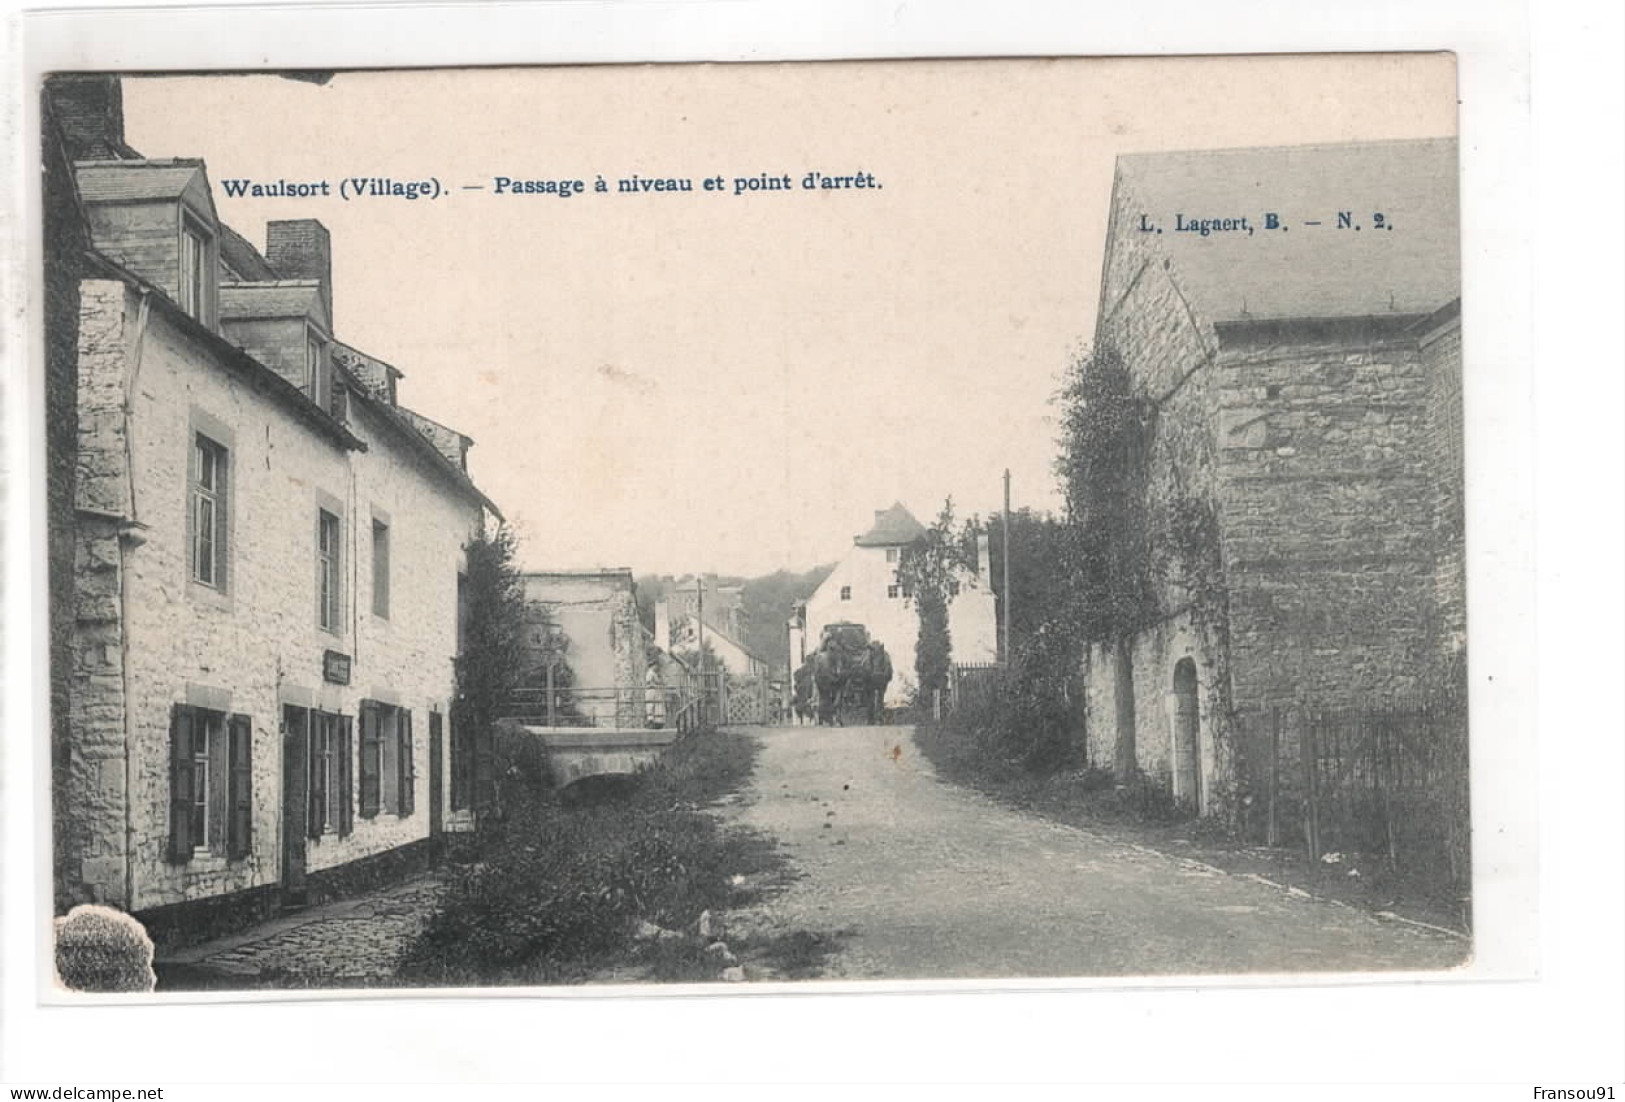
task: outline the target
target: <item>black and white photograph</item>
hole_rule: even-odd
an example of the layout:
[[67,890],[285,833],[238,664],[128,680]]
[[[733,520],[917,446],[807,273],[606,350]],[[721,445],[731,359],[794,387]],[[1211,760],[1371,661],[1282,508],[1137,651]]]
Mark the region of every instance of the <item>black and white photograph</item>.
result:
[[0,1094],[51,1099],[442,1099],[449,1094],[728,1099],[863,1097],[1611,1099],[1624,1087],[1620,856],[1619,295],[1619,11],[1591,0],[1134,4],[529,0],[450,3],[19,3],[3,19],[0,452],[6,735],[0,753]]
[[737,991],[832,982],[1466,974],[1474,958],[1463,388],[1475,351],[1463,342],[1456,59],[1448,53],[201,73],[55,71],[40,87],[45,258],[53,999],[81,994],[597,987]]

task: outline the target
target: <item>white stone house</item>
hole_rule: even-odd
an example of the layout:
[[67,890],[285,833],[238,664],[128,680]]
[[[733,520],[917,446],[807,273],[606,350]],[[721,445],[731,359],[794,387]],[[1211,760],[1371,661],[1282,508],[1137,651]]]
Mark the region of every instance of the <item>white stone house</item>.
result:
[[[853,539],[853,547],[808,600],[789,625],[791,668],[798,668],[808,654],[816,650],[825,625],[848,622],[861,624],[886,647],[895,672],[886,694],[886,704],[896,706],[908,703],[916,684],[914,665],[919,626],[918,611],[897,574],[903,549],[927,530],[901,503],[875,512],[873,526]],[[979,536],[976,570],[959,570],[949,604],[949,627],[952,661],[962,665],[992,663],[998,659],[996,600],[989,577],[988,541],[985,533]]]
[[[725,620],[730,626],[726,628],[713,621],[711,608],[707,605],[705,612],[704,641],[729,675],[738,678],[756,678],[768,676],[769,664],[738,641],[735,635],[740,619],[737,615],[728,615]],[[655,640],[661,648],[674,653],[698,651],[700,643],[700,627],[698,618],[692,613],[693,604],[678,607],[691,610],[673,617],[670,599],[663,599],[657,602],[655,613]]]
[[72,618],[69,724],[55,779],[57,905],[101,901],[138,914],[156,930],[197,930],[200,913],[236,907],[258,911],[414,860],[440,831],[469,825],[470,758],[451,726],[465,544],[495,507],[468,478],[465,447],[442,448],[395,399],[396,371],[352,349],[336,353],[328,232],[316,221],[272,222],[263,255],[218,220],[205,166],[198,160],[115,159],[75,163],[76,200],[90,234],[89,274],[78,283],[74,599],[51,615]]

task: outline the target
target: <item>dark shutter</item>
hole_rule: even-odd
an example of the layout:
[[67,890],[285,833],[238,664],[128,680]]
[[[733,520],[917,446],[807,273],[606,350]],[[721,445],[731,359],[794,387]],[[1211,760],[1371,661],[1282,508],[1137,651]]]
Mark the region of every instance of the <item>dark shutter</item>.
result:
[[333,731],[329,716],[320,712],[312,712],[308,719],[310,747],[308,758],[307,815],[308,834],[311,839],[320,839],[326,827],[327,795],[330,775]]
[[193,846],[190,834],[190,826],[194,787],[193,749],[194,717],[189,706],[176,704],[172,710],[170,756],[171,760],[170,835],[169,855],[172,862],[183,863],[191,859]]
[[232,715],[228,722],[229,779],[229,812],[227,838],[227,856],[234,859],[246,857],[252,849],[252,724],[248,716]]
[[380,710],[375,704],[364,703],[360,709],[361,732],[360,765],[360,815],[364,818],[371,818],[377,815],[380,803],[381,769]]
[[413,815],[415,808],[415,764],[413,754],[412,712],[408,709],[402,709],[399,713],[399,738],[400,742],[398,755],[399,775],[399,814],[403,817]]
[[353,794],[353,762],[355,753],[352,716],[339,716],[337,720],[339,730],[338,751],[340,755],[339,780],[340,790],[338,831],[341,836],[348,836],[353,830],[354,807]]

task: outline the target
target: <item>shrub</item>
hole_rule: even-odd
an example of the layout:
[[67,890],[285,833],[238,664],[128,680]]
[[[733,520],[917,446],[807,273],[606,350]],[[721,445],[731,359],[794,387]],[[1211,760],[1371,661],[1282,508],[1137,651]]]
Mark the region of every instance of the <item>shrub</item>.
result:
[[153,968],[154,946],[141,923],[129,915],[105,906],[87,904],[75,907],[55,922],[55,966],[58,980],[73,991],[102,993],[151,992],[157,981]]
[[461,871],[440,909],[406,955],[401,974],[422,982],[526,983],[577,980],[610,953],[627,947],[640,921],[678,930],[695,924],[703,910],[721,910],[748,902],[752,895],[735,887],[732,878],[778,872],[784,865],[768,838],[727,827],[702,810],[705,804],[748,779],[756,745],[747,736],[713,732],[681,740],[618,799],[570,807],[548,790],[528,785],[511,787],[508,817],[480,841],[481,860]]

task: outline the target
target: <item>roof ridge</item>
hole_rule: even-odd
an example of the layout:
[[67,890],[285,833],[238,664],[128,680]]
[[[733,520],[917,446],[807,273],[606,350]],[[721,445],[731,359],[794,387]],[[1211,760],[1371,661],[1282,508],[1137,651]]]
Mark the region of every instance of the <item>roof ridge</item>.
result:
[[124,158],[75,160],[73,163],[76,168],[173,168],[177,167],[206,168],[204,158],[190,157],[144,158]]
[[1146,158],[1204,156],[1282,151],[1314,150],[1318,151],[1362,148],[1374,146],[1391,146],[1441,144],[1459,144],[1459,135],[1442,135],[1438,136],[1301,143],[1285,143],[1245,146],[1222,146],[1192,149],[1143,150],[1116,154],[1119,161]]

